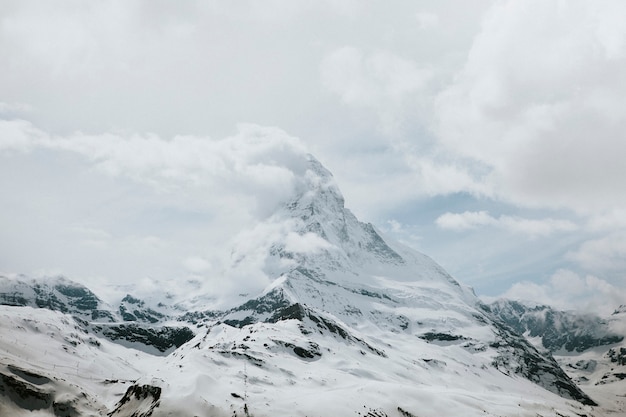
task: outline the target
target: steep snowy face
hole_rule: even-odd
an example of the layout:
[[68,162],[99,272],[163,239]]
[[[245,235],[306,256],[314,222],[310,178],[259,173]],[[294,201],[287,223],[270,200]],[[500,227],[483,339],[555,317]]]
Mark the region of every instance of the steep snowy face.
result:
[[282,205],[275,214],[266,220],[265,224],[284,225],[283,232],[269,244],[265,271],[272,279],[302,268],[315,271],[335,281],[368,283],[376,281],[375,277],[393,276],[394,280],[408,281],[425,280],[443,280],[459,288],[458,283],[433,261],[426,256],[396,243],[389,243],[372,224],[360,222],[344,204],[344,199],[331,173],[318,162],[313,156],[309,156],[305,172],[299,179],[294,197]]

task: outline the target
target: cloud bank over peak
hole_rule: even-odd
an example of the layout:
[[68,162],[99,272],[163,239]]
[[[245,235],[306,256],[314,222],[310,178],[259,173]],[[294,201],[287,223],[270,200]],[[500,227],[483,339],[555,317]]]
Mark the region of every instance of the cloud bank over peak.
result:
[[[626,292],[623,288],[614,286],[609,282],[594,275],[582,275],[567,269],[559,269],[545,282],[540,284],[527,281],[518,282],[500,296],[506,298],[548,305],[565,310],[581,310],[608,316],[626,299]],[[488,301],[492,301],[496,298],[484,297]]]
[[181,136],[165,139],[153,134],[108,133],[97,135],[89,135],[78,132],[67,136],[51,135],[25,120],[1,120],[0,125],[0,151],[31,152],[42,150],[74,153],[79,155],[101,172],[112,177],[125,177],[137,182],[149,185],[159,192],[181,192],[188,193],[192,190],[202,190],[207,193],[216,194],[246,195],[253,197],[262,215],[270,214],[277,201],[283,201],[294,193],[298,177],[304,177],[306,164],[310,157],[304,144],[298,139],[290,136],[280,129],[249,124],[240,124],[236,135],[217,140],[206,137]]
[[[295,253],[312,253],[328,247],[329,243],[314,235],[294,233],[295,223],[266,221],[281,206],[312,189],[336,186],[328,173],[322,172],[302,141],[277,128],[246,124],[239,124],[237,134],[220,139],[181,135],[167,140],[154,134],[108,133],[90,136],[79,132],[66,136],[52,135],[24,120],[0,120],[0,159],[15,163],[14,180],[25,181],[15,176],[28,176],[34,159],[40,170],[57,171],[50,178],[24,185],[14,194],[6,193],[2,228],[5,232],[3,266],[9,271],[47,274],[60,272],[85,279],[96,279],[104,275],[109,282],[132,282],[137,280],[192,279],[208,285],[215,296],[259,290],[269,283],[264,272],[266,255],[272,242],[283,242]],[[28,212],[11,211],[12,206],[19,208],[26,197],[31,207],[45,207],[50,216],[30,218]],[[52,248],[46,238],[38,244],[36,236],[41,233],[59,237],[57,244]],[[72,204],[63,203],[68,187],[75,196]],[[243,250],[247,255],[245,265],[238,265],[237,254]],[[26,253],[40,253],[26,262]]]
[[528,219],[515,216],[501,215],[497,218],[492,216],[486,211],[472,212],[467,211],[462,213],[445,213],[437,218],[435,222],[440,228],[450,230],[461,231],[486,226],[491,226],[500,228],[513,233],[526,235],[530,237],[546,236],[558,232],[570,232],[578,229],[577,225],[570,221],[549,218],[541,219]]
[[[193,1],[177,4],[144,0],[52,4],[10,0],[0,3],[0,161],[1,211],[0,268],[9,271],[62,271],[76,277],[88,276],[123,281],[165,276],[216,277],[231,259],[217,254],[244,228],[253,226],[312,180],[303,170],[310,150],[332,172],[358,218],[379,225],[392,224],[389,233],[438,260],[458,279],[494,295],[520,280],[541,284],[558,269],[599,277],[617,288],[624,286],[622,236],[626,228],[626,195],[623,190],[626,119],[626,51],[625,2],[618,0],[595,2],[549,0],[449,2],[400,2],[312,1],[229,2]],[[317,251],[320,241],[289,241],[294,250]],[[283,241],[291,229],[276,226]]]
[[573,209],[586,214],[613,209],[626,204],[624,194],[616,192],[626,171],[620,157],[626,149],[622,133],[626,127],[626,84],[619,81],[626,66],[626,28],[614,17],[626,14],[626,6],[620,2],[606,2],[602,7],[586,2],[505,1],[494,4],[484,18],[481,32],[475,38],[464,66],[452,84],[439,93],[436,101],[437,129],[441,145],[451,152],[479,161],[491,169],[488,180],[495,194],[508,201],[529,206]]

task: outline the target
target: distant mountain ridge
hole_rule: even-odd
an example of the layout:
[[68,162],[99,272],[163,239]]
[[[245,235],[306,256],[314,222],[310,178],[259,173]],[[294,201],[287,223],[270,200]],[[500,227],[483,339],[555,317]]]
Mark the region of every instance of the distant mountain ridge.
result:
[[624,335],[617,334],[610,329],[608,321],[593,314],[572,311],[566,312],[557,310],[549,306],[543,305],[538,305],[511,300],[499,300],[489,305],[491,311],[498,317],[520,334],[525,334],[532,338],[540,338],[542,346],[552,352],[563,350],[570,352],[582,352],[594,347],[614,344],[624,340]]

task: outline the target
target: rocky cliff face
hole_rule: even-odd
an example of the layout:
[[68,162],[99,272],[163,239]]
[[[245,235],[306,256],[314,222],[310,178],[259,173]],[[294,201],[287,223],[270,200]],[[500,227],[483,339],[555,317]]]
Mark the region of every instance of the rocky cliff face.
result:
[[553,352],[564,350],[568,352],[582,352],[591,348],[614,344],[622,341],[624,336],[616,333],[610,328],[608,320],[588,313],[558,311],[546,305],[538,305],[510,300],[499,300],[491,305],[490,307],[495,316],[521,334],[525,334],[532,338],[539,338],[543,347]]
[[591,313],[584,313],[573,311],[560,311],[548,306],[533,303],[508,300],[500,300],[490,305],[490,309],[496,319],[506,323],[518,333],[523,334],[541,351],[551,351],[559,365],[581,388],[606,404],[612,404],[611,409],[623,412],[623,393],[626,388],[626,345],[624,341],[626,330],[626,309],[622,306],[608,317],[600,317]]

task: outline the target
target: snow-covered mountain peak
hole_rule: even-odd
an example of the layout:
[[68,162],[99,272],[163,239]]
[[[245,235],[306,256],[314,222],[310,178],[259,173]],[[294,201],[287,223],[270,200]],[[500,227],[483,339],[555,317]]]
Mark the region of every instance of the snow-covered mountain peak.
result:
[[[108,416],[215,415],[302,416],[359,415],[371,417],[457,415],[550,415],[547,410],[578,410],[577,415],[592,415],[587,408],[597,404],[574,384],[549,353],[538,350],[487,307],[431,259],[384,236],[370,224],[359,221],[344,205],[344,199],[330,172],[311,156],[292,170],[296,190],[272,214],[231,239],[232,251],[220,276],[176,284],[183,289],[171,296],[159,285],[161,296],[146,295],[126,286],[118,304],[106,306],[87,288],[62,278],[43,282],[0,278],[0,335],[11,335],[28,327],[29,357],[22,356],[26,345],[11,344],[12,338],[0,337],[0,354],[50,380],[67,376],[69,366],[59,369],[58,363],[71,363],[72,380],[107,406]],[[27,384],[12,369],[0,367],[0,378],[4,375],[17,387]],[[50,335],[58,335],[53,339],[56,358],[49,362],[46,347],[38,345]],[[425,403],[431,403],[435,394],[446,408],[423,409]],[[217,301],[222,291],[237,294]],[[2,388],[0,383],[0,412],[3,416]],[[530,398],[527,402],[520,400],[522,392]],[[118,357],[124,361],[124,366],[115,363]],[[621,349],[613,355],[620,361]],[[36,383],[27,386],[36,393]],[[58,310],[46,315],[43,309]]]
[[309,206],[309,208],[329,209],[336,212],[341,211],[344,207],[344,198],[331,172],[327,169],[313,156],[307,154],[306,168],[303,174],[299,180],[299,184],[296,188],[296,197],[293,202],[298,202],[298,206]]
[[[260,267],[268,282],[263,292],[267,293],[278,287],[282,288],[293,302],[312,303],[318,307],[323,308],[310,294],[328,291],[327,299],[333,299],[336,287],[347,288],[354,294],[379,293],[378,289],[401,282],[421,282],[420,286],[414,286],[410,292],[437,297],[469,300],[472,305],[476,302],[470,290],[463,288],[435,262],[425,255],[385,238],[372,224],[359,221],[344,204],[344,199],[331,173],[310,155],[300,177],[298,192],[272,215],[252,230],[239,236],[233,254],[234,270],[250,271],[253,263]],[[345,299],[337,305],[353,303]]]

